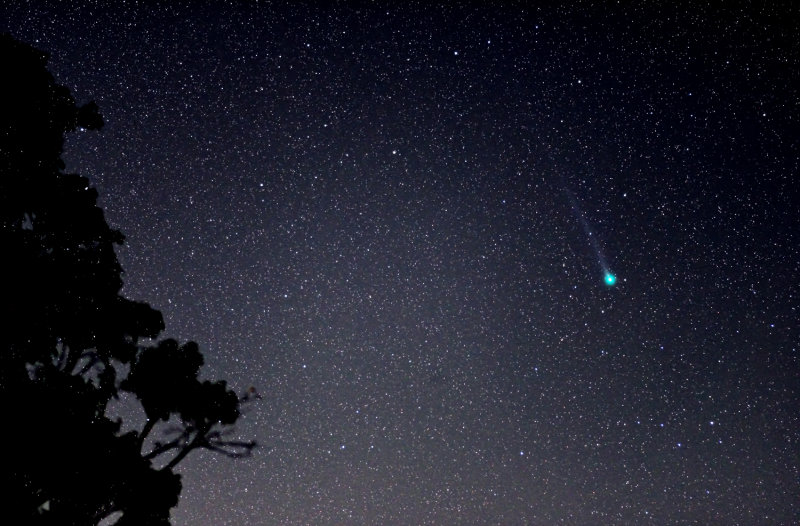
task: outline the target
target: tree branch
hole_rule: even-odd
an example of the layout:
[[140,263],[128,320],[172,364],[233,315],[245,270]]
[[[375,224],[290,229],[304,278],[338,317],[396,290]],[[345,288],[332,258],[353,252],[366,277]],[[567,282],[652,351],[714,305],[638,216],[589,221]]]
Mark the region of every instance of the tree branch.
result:
[[65,362],[63,370],[71,375],[83,355],[83,352],[78,351],[70,348],[68,344],[63,344],[65,355]]
[[[82,376],[90,370],[95,365],[100,361],[100,359],[97,353],[93,351],[89,351],[84,353],[80,356],[76,365],[80,362],[80,359],[85,357],[88,358],[87,362],[81,369],[78,374]],[[70,375],[72,372],[70,370]]]
[[258,444],[254,441],[213,441],[204,446],[206,449],[220,453],[230,458],[241,458],[250,456]]
[[149,453],[148,453],[142,457],[146,460],[151,460],[158,456],[167,452],[171,450],[181,448],[181,443],[185,441],[180,439],[184,438],[181,437],[165,444],[156,443],[155,448]]
[[139,447],[140,453],[144,446],[144,442],[146,438],[150,433],[155,426],[157,422],[156,418],[148,419],[145,425],[142,430],[139,434]]
[[169,470],[173,468],[180,462],[193,450],[208,445],[206,434],[208,429],[203,430],[198,430],[195,436],[166,466]]

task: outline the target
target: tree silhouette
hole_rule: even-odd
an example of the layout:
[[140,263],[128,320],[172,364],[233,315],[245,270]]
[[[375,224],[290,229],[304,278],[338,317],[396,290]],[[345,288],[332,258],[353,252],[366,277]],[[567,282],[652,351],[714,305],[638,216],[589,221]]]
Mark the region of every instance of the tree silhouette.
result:
[[[164,327],[161,314],[146,304],[132,301],[120,295],[122,271],[113,248],[125,240],[121,233],[109,227],[97,203],[97,193],[84,176],[65,173],[61,157],[65,134],[78,129],[101,129],[103,121],[94,102],[78,107],[66,87],[57,84],[46,68],[47,55],[4,34],[0,38],[5,95],[0,120],[0,241],[3,255],[2,297],[5,301],[3,347],[0,353],[0,406],[4,423],[1,442],[5,456],[2,469],[4,516],[18,518],[19,523],[37,525],[93,525],[115,513],[118,525],[169,525],[169,510],[177,504],[182,482],[172,469],[194,449],[203,448],[234,457],[248,455],[256,444],[225,439],[240,415],[241,399],[222,382],[199,381],[198,375],[204,359],[193,341],[182,345],[171,339],[155,342]],[[121,433],[121,421],[107,417],[109,402],[127,392],[140,402],[147,419],[140,430]],[[169,421],[170,432],[154,431]]]

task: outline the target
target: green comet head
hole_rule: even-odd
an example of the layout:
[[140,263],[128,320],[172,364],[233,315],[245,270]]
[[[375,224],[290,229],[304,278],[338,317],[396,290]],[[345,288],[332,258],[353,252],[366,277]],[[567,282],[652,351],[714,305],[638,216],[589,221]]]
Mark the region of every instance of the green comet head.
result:
[[612,286],[614,285],[616,281],[616,276],[609,272],[606,272],[604,276],[604,281],[607,286]]

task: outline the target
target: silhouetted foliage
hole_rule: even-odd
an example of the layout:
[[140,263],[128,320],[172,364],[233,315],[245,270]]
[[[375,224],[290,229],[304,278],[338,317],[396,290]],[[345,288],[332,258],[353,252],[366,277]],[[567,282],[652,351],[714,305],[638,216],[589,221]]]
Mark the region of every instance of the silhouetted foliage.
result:
[[[255,444],[224,439],[240,415],[240,399],[222,382],[200,381],[198,375],[204,360],[195,342],[181,344],[171,339],[153,343],[164,328],[161,314],[147,305],[121,297],[122,271],[113,248],[124,241],[121,233],[109,227],[96,203],[97,194],[85,177],[65,173],[61,157],[65,134],[78,128],[99,129],[104,124],[94,103],[78,107],[67,89],[57,84],[46,68],[47,55],[4,35],[0,37],[5,97],[0,118],[0,246],[4,255],[3,292],[5,303],[3,346],[0,356],[0,408],[4,417],[2,482],[5,489],[3,516],[17,518],[18,524],[49,525],[96,524],[113,513],[122,513],[117,525],[167,525],[181,489],[181,480],[172,468],[192,451],[201,447],[233,457],[247,455]],[[121,433],[121,423],[106,416],[109,402],[125,391],[139,400],[147,417],[140,430]],[[157,425],[169,421],[171,432],[156,431]]]

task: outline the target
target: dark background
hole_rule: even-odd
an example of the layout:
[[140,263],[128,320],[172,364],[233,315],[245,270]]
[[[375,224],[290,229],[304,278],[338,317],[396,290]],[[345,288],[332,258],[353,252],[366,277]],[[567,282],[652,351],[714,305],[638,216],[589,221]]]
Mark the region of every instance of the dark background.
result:
[[[67,169],[88,176],[98,189],[110,224],[129,238],[118,254],[126,271],[125,293],[164,311],[168,335],[201,343],[208,376],[226,378],[240,391],[255,385],[264,401],[250,406],[239,431],[263,445],[250,460],[238,461],[197,453],[181,469],[185,489],[174,517],[178,525],[264,524],[791,524],[800,521],[798,316],[800,272],[798,209],[798,8],[788,1],[714,9],[688,4],[566,2],[538,8],[515,2],[489,8],[402,3],[207,2],[17,2],[0,8],[3,31],[51,54],[50,69],[81,103],[95,99],[107,123],[102,132],[74,133],[66,144]],[[606,287],[599,257],[580,222],[585,220],[618,282]]]

